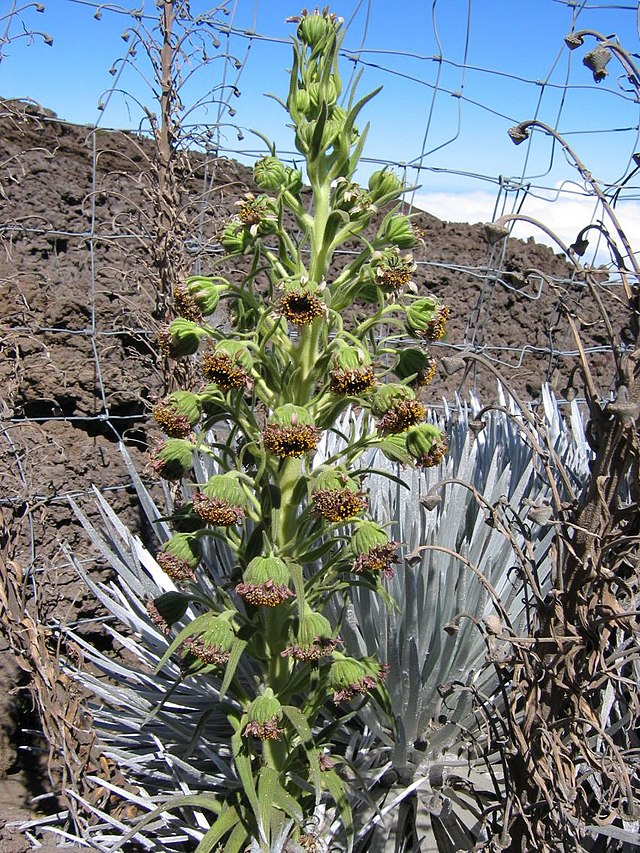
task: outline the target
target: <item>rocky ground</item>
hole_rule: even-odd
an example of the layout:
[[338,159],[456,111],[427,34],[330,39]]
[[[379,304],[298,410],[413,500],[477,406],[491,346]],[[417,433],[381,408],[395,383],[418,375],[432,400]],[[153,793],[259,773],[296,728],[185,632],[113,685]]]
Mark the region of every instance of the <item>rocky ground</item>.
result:
[[[4,491],[0,502],[6,583],[24,587],[24,599],[42,627],[57,621],[76,624],[99,640],[97,607],[68,564],[68,550],[79,559],[94,560],[66,501],[70,494],[90,508],[89,487],[100,488],[135,530],[141,522],[115,440],[123,435],[140,470],[145,469],[145,450],[153,434],[146,419],[151,399],[163,391],[164,373],[155,351],[155,281],[149,267],[149,240],[154,237],[145,194],[146,143],[121,134],[65,124],[38,106],[0,101],[0,319],[0,381],[4,451],[0,463]],[[576,358],[551,356],[550,350],[574,350],[560,304],[570,304],[588,320],[594,315],[583,286],[573,279],[563,259],[541,244],[510,240],[498,250],[487,245],[481,224],[444,223],[425,213],[417,222],[425,231],[425,246],[416,253],[418,286],[435,294],[452,307],[449,335],[439,350],[444,357],[469,346],[489,357],[521,395],[534,398],[545,379],[562,392],[570,385]],[[20,729],[38,729],[29,694],[28,648],[14,637],[22,629],[20,603],[14,600],[13,620],[2,618],[14,647],[5,646],[0,671],[0,852],[24,850],[24,842],[6,822],[31,813],[30,797],[47,787],[40,763],[28,749],[43,745]],[[232,161],[198,159],[187,189],[205,237],[213,235],[243,191],[251,188],[250,172]],[[430,393],[434,401],[475,387],[486,401],[496,397],[496,377],[483,370],[463,378],[441,372]],[[603,331],[597,325],[590,330],[591,343],[604,343]],[[604,354],[594,366],[606,378],[609,362]]]

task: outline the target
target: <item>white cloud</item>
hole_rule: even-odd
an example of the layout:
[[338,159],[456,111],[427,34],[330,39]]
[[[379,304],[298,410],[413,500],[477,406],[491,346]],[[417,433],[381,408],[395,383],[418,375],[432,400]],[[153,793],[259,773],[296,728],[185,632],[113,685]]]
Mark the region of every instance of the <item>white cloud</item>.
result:
[[[570,194],[559,192],[553,200],[529,196],[519,212],[540,221],[559,236],[566,245],[572,244],[583,227],[602,218],[602,209],[596,205],[593,197],[574,193]],[[438,191],[417,194],[413,200],[414,205],[446,221],[475,223],[492,221],[497,195],[481,191],[467,193]],[[638,240],[640,233],[640,201],[623,201],[616,206],[615,212],[636,254],[640,251]],[[513,230],[513,236],[525,239],[532,236],[539,242],[549,245],[557,252],[561,251],[557,244],[543,231],[535,225],[524,222],[517,222]],[[589,247],[582,262],[600,264],[609,262],[610,255],[602,239],[595,259],[593,253],[598,242],[598,232],[594,228],[586,236],[589,241]],[[605,216],[603,220],[620,251],[624,253],[617,235],[610,221]]]

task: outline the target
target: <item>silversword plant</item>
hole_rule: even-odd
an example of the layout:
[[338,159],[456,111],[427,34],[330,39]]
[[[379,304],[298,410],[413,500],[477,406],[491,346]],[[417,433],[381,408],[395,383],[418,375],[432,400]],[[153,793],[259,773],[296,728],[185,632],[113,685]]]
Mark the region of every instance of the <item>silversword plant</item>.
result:
[[[436,365],[427,345],[443,337],[449,309],[415,287],[412,249],[421,238],[409,217],[398,212],[405,185],[388,169],[372,174],[365,189],[353,179],[368,131],[355,123],[375,91],[356,101],[355,87],[343,94],[338,65],[343,22],[326,9],[289,19],[297,25],[286,108],[306,170],[307,191],[302,172],[279,159],[274,148],[253,167],[259,194],[245,194],[219,239],[227,256],[248,256],[248,272],[240,279],[194,276],[175,288],[176,319],[160,334],[160,347],[169,358],[190,357],[202,367],[203,390],[178,390],[155,406],[153,416],[167,438],[155,452],[153,467],[161,479],[180,482],[170,520],[174,531],[156,559],[178,588],[148,602],[156,624],[172,638],[160,663],[178,658],[183,679],[207,677],[215,682],[229,726],[230,753],[238,784],[227,797],[191,803],[214,812],[203,845],[237,852],[251,843],[258,850],[271,851],[284,838],[306,850],[317,849],[311,816],[326,799],[336,806],[346,829],[352,824],[339,755],[331,749],[336,724],[366,700],[388,709],[384,664],[371,657],[352,658],[341,643],[339,622],[329,620],[350,588],[357,586],[394,604],[384,589],[402,550],[391,528],[368,510],[366,457],[377,447],[389,458],[411,466],[437,466],[447,449],[440,427],[428,422],[421,391],[434,377]],[[355,428],[320,465],[317,449],[325,435],[338,432],[338,421],[350,407],[364,412]],[[228,567],[211,567],[220,548],[230,557]],[[354,255],[340,255],[339,248],[354,239],[360,248]],[[228,318],[224,323],[209,321],[214,311]]]

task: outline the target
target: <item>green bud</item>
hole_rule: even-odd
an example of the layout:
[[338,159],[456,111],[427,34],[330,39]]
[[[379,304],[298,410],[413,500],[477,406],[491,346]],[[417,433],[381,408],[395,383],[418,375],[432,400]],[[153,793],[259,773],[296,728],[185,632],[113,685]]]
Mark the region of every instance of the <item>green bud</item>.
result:
[[409,333],[418,338],[422,338],[431,341],[439,340],[444,335],[446,321],[451,310],[431,297],[423,297],[413,301],[406,309],[406,320]]
[[255,163],[253,168],[254,178],[259,188],[268,191],[273,191],[283,188],[287,180],[289,171],[285,165],[278,157],[272,156],[268,156],[262,158]]
[[433,424],[424,423],[413,427],[406,433],[406,443],[407,449],[418,465],[422,467],[433,467],[441,461],[447,450],[447,440],[441,429]]
[[383,197],[387,197],[400,196],[404,191],[404,183],[392,172],[386,168],[375,172],[369,177],[368,187],[374,202]]
[[247,716],[250,721],[263,725],[272,721],[280,721],[283,716],[282,706],[271,688],[266,688],[263,694],[254,699],[247,709]]
[[287,169],[287,175],[285,185],[285,189],[295,195],[299,194],[303,183],[302,173],[300,169],[289,167]]
[[356,346],[342,345],[335,353],[333,359],[335,367],[342,370],[356,370],[371,365],[372,361],[370,354],[366,349],[360,346]]
[[380,236],[385,241],[402,249],[409,249],[415,246],[418,241],[411,220],[408,216],[397,214],[386,219],[384,227]]
[[311,107],[311,100],[308,91],[305,89],[297,89],[293,97],[293,104],[294,110],[299,112],[306,116],[310,113]]
[[169,395],[167,402],[173,406],[179,415],[186,417],[192,427],[197,424],[201,416],[201,406],[197,395],[189,391],[176,391]]
[[235,615],[234,611],[224,611],[219,614],[212,614],[211,619],[207,621],[205,628],[200,635],[204,645],[224,651],[229,651],[235,640],[235,634],[231,623]]
[[251,353],[244,342],[230,339],[225,339],[216,343],[215,348],[215,353],[223,353],[230,356],[234,361],[246,371],[250,371],[254,363]]
[[153,463],[153,467],[157,474],[164,479],[171,480],[181,479],[193,468],[193,453],[196,448],[192,443],[184,439],[172,438],[166,441],[157,452]]
[[169,591],[161,595],[153,600],[153,604],[157,612],[162,618],[167,625],[171,625],[180,620],[184,615],[189,605],[189,598],[182,593],[175,591]]
[[387,383],[389,384],[380,385],[371,399],[371,409],[376,416],[382,416],[396,403],[402,400],[415,400],[415,394],[412,389],[407,386],[396,383]]
[[313,421],[311,416],[307,409],[293,404],[286,404],[275,409],[269,420],[269,424],[274,424],[281,427],[288,427],[302,425],[312,425]]
[[192,569],[196,567],[201,559],[202,553],[199,539],[189,534],[181,533],[176,533],[165,543],[162,553],[170,555],[177,558],[186,564]]
[[174,358],[191,355],[197,352],[200,342],[206,335],[206,331],[194,322],[178,316],[170,325],[159,333],[158,338],[161,349],[168,356]]
[[394,371],[399,378],[403,380],[407,379],[412,376],[415,377],[411,383],[413,387],[421,387],[428,384],[433,378],[437,369],[437,363],[433,357],[427,352],[421,349],[415,348],[408,348],[401,351],[397,362],[394,367]]
[[273,556],[259,556],[252,559],[249,563],[243,575],[243,580],[245,584],[263,585],[269,582],[279,586],[287,584],[290,578],[290,572],[285,562],[280,558]]
[[328,677],[329,688],[335,691],[342,690],[347,690],[361,683],[363,678],[367,675],[367,671],[360,661],[343,655],[338,652],[333,652],[334,659],[329,670]]
[[240,223],[232,222],[227,224],[220,238],[220,243],[228,255],[236,255],[243,254],[252,244],[252,237],[248,230]]
[[385,530],[376,523],[372,521],[362,521],[357,523],[354,529],[349,548],[350,552],[354,555],[366,554],[378,545],[387,545],[389,542],[389,538]]
[[332,629],[328,620],[321,613],[311,610],[306,604],[304,614],[300,620],[297,635],[299,644],[304,648],[311,647],[317,638],[332,638]]
[[206,484],[201,487],[201,492],[209,498],[214,498],[227,503],[232,506],[246,508],[247,504],[247,498],[234,472],[229,472],[225,474],[217,474],[210,477]]
[[227,283],[220,283],[223,279],[200,276],[193,276],[186,279],[185,284],[185,288],[196,304],[199,310],[203,316],[208,316],[214,313],[218,305],[221,294],[225,292],[228,287]]
[[326,8],[321,14],[317,8],[311,14],[307,13],[306,10],[302,13],[297,31],[297,37],[303,44],[314,50],[322,45],[328,37],[337,32],[341,26],[342,20],[332,13],[328,13]]

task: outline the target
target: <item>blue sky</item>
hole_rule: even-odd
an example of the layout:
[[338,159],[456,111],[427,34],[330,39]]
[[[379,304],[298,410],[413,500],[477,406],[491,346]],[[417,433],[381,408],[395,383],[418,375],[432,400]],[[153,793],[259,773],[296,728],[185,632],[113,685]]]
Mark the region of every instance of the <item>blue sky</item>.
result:
[[[593,29],[617,37],[628,51],[638,53],[637,6],[630,0],[426,0],[346,0],[332,8],[348,22],[342,73],[346,80],[356,67],[363,69],[360,92],[382,85],[384,89],[365,112],[372,125],[365,156],[405,164],[409,182],[422,184],[415,201],[443,218],[475,221],[490,219],[497,200],[500,209],[514,210],[524,197],[519,184],[530,187],[523,212],[543,214],[568,233],[593,214],[593,202],[581,198],[581,184],[560,151],[538,133],[532,143],[515,147],[505,132],[514,122],[535,117],[559,129],[593,173],[605,183],[614,183],[630,171],[631,155],[640,150],[638,106],[615,58],[609,63],[610,75],[598,86],[582,63],[582,56],[596,45],[593,38],[571,53],[562,40],[571,29]],[[67,120],[110,127],[138,128],[142,113],[133,100],[118,93],[104,94],[114,83],[153,110],[153,95],[139,73],[119,63],[132,43],[121,40],[122,31],[137,22],[104,3],[99,21],[94,16],[98,5],[88,0],[44,0],[44,14],[28,8],[21,16],[26,27],[39,29],[54,37],[50,48],[39,39],[20,38],[6,45],[0,69],[0,95],[35,99]],[[186,88],[186,103],[216,85],[236,83],[241,95],[229,99],[237,114],[223,120],[237,124],[244,139],[238,140],[235,127],[222,128],[221,142],[230,154],[246,161],[262,144],[247,131],[254,127],[274,139],[283,153],[292,148],[283,110],[263,93],[285,94],[291,50],[287,43],[293,28],[284,18],[301,11],[288,0],[231,0],[219,21],[235,30],[229,37],[222,34],[218,55],[226,51],[242,63],[241,70],[220,56]],[[640,235],[639,180],[631,179],[620,208]],[[203,12],[213,4],[192,0],[192,12]],[[215,107],[197,120],[213,123],[218,115]],[[21,21],[14,19],[10,36],[19,34]],[[124,0],[119,8],[136,8],[132,0]],[[100,99],[108,104],[101,113],[96,107]],[[153,3],[146,1],[146,12],[153,14]],[[118,75],[108,74],[115,61]]]

